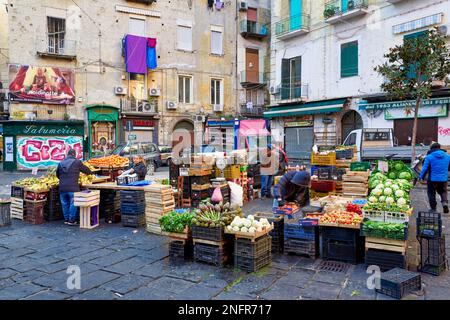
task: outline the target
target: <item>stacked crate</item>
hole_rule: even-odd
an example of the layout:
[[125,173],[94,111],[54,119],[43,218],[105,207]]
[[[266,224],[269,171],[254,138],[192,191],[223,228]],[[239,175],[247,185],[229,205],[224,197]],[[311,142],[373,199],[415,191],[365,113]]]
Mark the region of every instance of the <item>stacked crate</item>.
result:
[[44,217],[44,208],[48,198],[49,191],[47,190],[36,191],[32,191],[25,189],[24,194],[24,221],[34,224],[43,224],[45,220]]
[[194,260],[197,262],[202,262],[218,266],[223,266],[231,261],[232,256],[231,255],[233,244],[229,237],[225,235],[223,227],[210,228],[193,225],[192,228],[192,235],[194,246]]
[[360,236],[360,230],[358,229],[335,227],[321,227],[321,231],[322,257],[326,260],[333,260],[351,263],[355,264],[361,262],[364,256],[364,237]]
[[417,220],[417,237],[420,244],[420,260],[419,271],[438,276],[448,268],[445,245],[445,237],[442,233],[442,221],[440,213],[432,212],[419,212]]
[[110,223],[117,223],[121,221],[121,203],[120,192],[113,190],[109,190],[105,189],[100,191],[100,207],[102,208],[100,218],[105,218],[105,222]]
[[161,230],[159,220],[163,215],[171,211],[175,208],[175,201],[173,191],[171,186],[158,184],[152,184],[152,185],[145,187],[145,214],[146,230],[150,233],[161,234]]
[[173,240],[169,243],[169,254],[170,258],[179,258],[187,260],[191,259],[193,255],[193,245],[192,240],[189,241]]
[[10,208],[11,202],[9,201],[0,201],[0,227],[7,226],[11,225],[11,217]]
[[317,179],[313,179],[311,182],[311,190],[317,193],[327,193],[336,191],[336,179],[337,181],[336,172],[336,152],[329,152],[328,154],[324,155],[316,153],[311,153],[311,176],[317,176]]
[[284,253],[289,254],[294,254],[307,256],[311,258],[316,258],[319,254],[319,238],[318,227],[315,225],[307,224],[302,222],[303,219],[296,215],[293,219],[284,219]]
[[44,217],[46,221],[53,221],[62,220],[63,216],[62,209],[60,201],[59,191],[58,187],[54,187],[49,190],[47,201],[45,205],[44,212]]
[[24,219],[24,188],[20,186],[11,185],[11,208],[10,206],[11,213],[11,218],[22,220]]
[[380,288],[376,288],[376,292],[387,295],[396,299],[400,299],[406,294],[412,291],[417,291],[421,289],[422,283],[420,274],[404,270],[400,268],[395,268],[381,274],[380,284]]
[[258,189],[262,186],[261,185],[260,164],[249,164],[247,167],[247,172],[248,178],[252,178],[252,182],[253,186],[254,189]]
[[145,224],[145,195],[144,191],[120,190],[120,205],[121,217],[122,225],[136,228],[141,226]]
[[368,194],[368,183],[370,172],[368,171],[364,172],[356,171],[349,171],[342,177],[343,183],[342,189],[345,196],[349,196],[366,197]]
[[274,217],[273,213],[264,213],[260,212],[255,214],[255,218],[265,218],[275,227],[268,233],[271,237],[272,245],[272,253],[284,253],[284,217]]
[[254,239],[236,238],[234,246],[234,267],[248,272],[254,272],[259,270],[265,267],[270,264],[272,259],[271,254],[271,237],[267,234],[258,238]]
[[220,188],[223,199],[223,203],[231,202],[230,201],[230,189],[226,181],[220,181],[214,182],[216,181],[212,180],[212,186],[209,191],[209,196],[211,197],[215,189],[218,187]]

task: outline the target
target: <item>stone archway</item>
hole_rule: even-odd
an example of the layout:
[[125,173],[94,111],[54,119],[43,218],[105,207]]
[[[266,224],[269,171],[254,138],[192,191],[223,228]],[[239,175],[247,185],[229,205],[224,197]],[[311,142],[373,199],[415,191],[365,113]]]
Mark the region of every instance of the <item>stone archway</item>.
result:
[[[181,142],[185,139],[190,139],[191,143],[192,146],[194,142],[194,125],[191,120],[184,119],[179,121],[174,125],[171,136],[172,135],[171,139],[172,143],[172,148],[174,148],[177,144]],[[187,133],[189,137],[184,138]],[[178,131],[180,132],[175,132]]]
[[341,141],[344,141],[347,136],[351,131],[364,128],[363,127],[363,121],[361,116],[357,111],[353,110],[349,110],[342,116],[341,121]]

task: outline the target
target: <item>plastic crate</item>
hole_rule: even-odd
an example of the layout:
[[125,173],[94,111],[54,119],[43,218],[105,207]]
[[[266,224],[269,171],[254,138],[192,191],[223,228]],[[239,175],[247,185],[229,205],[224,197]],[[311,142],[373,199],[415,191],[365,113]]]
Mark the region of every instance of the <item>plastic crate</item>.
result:
[[121,203],[120,208],[120,210],[122,214],[131,215],[137,215],[144,214],[145,212],[145,203]]
[[366,162],[364,161],[362,162],[352,162],[350,165],[350,171],[365,171],[369,170],[371,166],[370,162]]
[[323,155],[316,153],[311,153],[311,165],[329,166],[333,166],[336,165],[336,153],[334,152],[330,152],[329,154]]
[[[229,165],[223,170],[224,176],[227,179],[239,179],[241,174],[240,165]],[[216,176],[220,176],[220,170],[216,168]]]
[[234,254],[238,256],[247,257],[258,257],[267,253],[271,251],[271,242],[272,240],[270,236],[266,235],[259,238],[253,242],[249,239],[237,238],[235,239],[234,250]]
[[311,166],[311,176],[317,176],[319,180],[333,180],[336,176],[336,167],[332,166]]
[[14,197],[23,199],[24,197],[24,187],[20,186],[11,186],[11,197]]
[[384,214],[385,218],[385,222],[400,223],[405,223],[409,222],[409,214],[407,213],[399,212],[395,212],[385,211]]
[[169,244],[169,254],[170,258],[174,258],[191,259],[193,255],[193,246],[192,242],[188,242],[184,243],[183,241],[171,241]]
[[406,257],[402,253],[383,250],[373,249],[368,249],[365,253],[365,262],[367,266],[374,265],[379,266],[382,271],[386,271],[395,268],[402,268],[402,269],[406,268]]
[[257,257],[252,257],[234,256],[234,267],[241,270],[249,272],[255,272],[271,264],[272,258],[271,252],[269,250],[269,252],[261,256]]
[[284,235],[285,239],[293,239],[310,240],[314,241],[316,239],[317,235],[317,228],[313,226],[304,226],[300,225],[298,220],[294,220],[296,221],[290,222],[285,221],[284,230]]
[[314,258],[318,256],[319,254],[319,245],[318,241],[303,240],[295,239],[286,239],[284,243],[284,252],[287,253],[291,253],[299,255],[305,255],[311,257],[309,258]]
[[224,228],[220,227],[213,228],[203,227],[194,225],[191,227],[192,231],[192,236],[194,239],[198,239],[215,241],[220,242],[224,240],[225,240]]
[[417,220],[417,237],[433,238],[437,238],[442,236],[442,223],[441,214],[436,212],[437,213],[429,212],[419,212]]
[[132,227],[137,228],[145,225],[145,216],[144,214],[138,215],[130,215],[122,214],[121,217],[122,225],[125,227]]
[[211,176],[191,176],[191,184],[195,184],[200,185],[209,184]]
[[376,292],[381,293],[387,295],[396,299],[400,299],[406,294],[411,291],[421,290],[421,278],[420,274],[415,273],[399,268],[395,268],[381,274],[380,289],[376,289]]
[[324,240],[323,240],[322,241],[322,252],[324,260],[332,260],[341,261],[354,264],[358,263],[362,257],[361,252],[361,248],[355,242],[349,241]]
[[210,264],[217,266],[224,266],[228,261],[229,263],[230,256],[228,247],[223,247],[212,245],[200,243],[194,243],[194,262],[202,262]]
[[347,148],[349,149],[344,149],[336,150],[336,159],[352,159],[353,157],[353,152],[354,152],[353,148]]
[[445,237],[438,238],[419,238],[420,246],[420,256],[421,256],[419,268],[420,272],[428,273],[434,275],[439,275],[442,271],[446,269],[447,264],[447,260],[445,246]]
[[311,180],[311,189],[317,192],[330,192],[335,191],[336,187],[336,183],[335,181],[315,180]]
[[3,202],[5,203],[0,203],[0,227],[7,226],[11,225],[11,219],[10,206],[10,202]]
[[320,227],[321,229],[322,238],[325,240],[332,240],[356,242],[360,237],[359,233],[361,233],[359,229],[342,228],[336,227]]
[[129,176],[125,176],[123,177],[117,177],[115,178],[117,185],[128,185],[134,182],[138,181],[139,178],[137,176],[133,177]]
[[141,202],[145,201],[145,192],[143,191],[137,191],[121,190],[120,193],[120,198],[121,202]]
[[385,215],[384,211],[369,210],[363,208],[362,210],[363,218],[366,219],[373,221],[385,222]]
[[408,238],[408,224],[405,223],[404,230],[405,231],[401,234],[392,232],[387,231],[389,230],[385,230],[375,229],[375,230],[364,228],[364,222],[361,226],[361,236],[377,238],[391,239],[394,240],[407,240]]
[[48,195],[49,192],[47,191],[38,192],[34,191],[29,191],[25,190],[25,199],[28,200],[38,201],[45,200],[47,199]]

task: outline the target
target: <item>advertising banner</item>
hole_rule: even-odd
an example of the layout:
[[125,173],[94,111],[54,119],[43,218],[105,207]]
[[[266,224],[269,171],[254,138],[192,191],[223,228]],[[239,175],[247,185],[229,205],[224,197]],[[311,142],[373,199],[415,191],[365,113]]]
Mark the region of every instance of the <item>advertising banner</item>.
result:
[[10,75],[10,79],[13,79],[9,86],[10,93],[9,94],[10,101],[14,102],[29,103],[60,104],[60,105],[75,104],[75,96],[74,89],[75,75],[72,69],[52,67],[22,66],[11,65],[9,71]]
[[77,159],[83,159],[83,137],[79,136],[68,137],[48,136],[43,137],[27,136],[19,136],[17,139],[17,164],[20,169],[31,169],[36,167],[45,168],[55,166],[61,161],[64,160],[65,156],[70,148],[76,149]]

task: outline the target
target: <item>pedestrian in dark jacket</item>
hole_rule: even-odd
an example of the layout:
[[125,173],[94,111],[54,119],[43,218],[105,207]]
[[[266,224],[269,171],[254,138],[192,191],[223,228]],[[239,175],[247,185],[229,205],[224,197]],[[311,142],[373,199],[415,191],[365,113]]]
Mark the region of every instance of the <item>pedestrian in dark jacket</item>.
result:
[[58,164],[56,174],[59,180],[59,187],[60,199],[65,222],[65,224],[72,225],[76,225],[78,220],[78,214],[77,207],[74,206],[74,193],[80,191],[79,184],[80,171],[86,174],[92,174],[89,168],[84,165],[80,160],[76,159],[76,152],[74,149],[70,149],[67,154],[66,158]]
[[138,180],[145,180],[145,179],[147,172],[147,168],[144,159],[140,156],[134,156],[133,158],[133,162],[130,169],[132,170],[130,172],[131,174],[136,173],[138,177]]
[[297,202],[301,206],[305,206],[309,205],[310,200],[309,196],[310,174],[305,171],[289,171],[282,177],[278,183],[274,188],[274,196],[278,202],[278,206],[283,206],[287,202]]
[[427,193],[431,210],[432,211],[436,211],[437,206],[436,193],[440,195],[444,213],[449,213],[448,203],[447,186],[449,166],[450,164],[450,156],[444,151],[440,149],[440,143],[433,143],[425,159],[420,175],[420,180],[423,180],[428,173],[427,186]]

